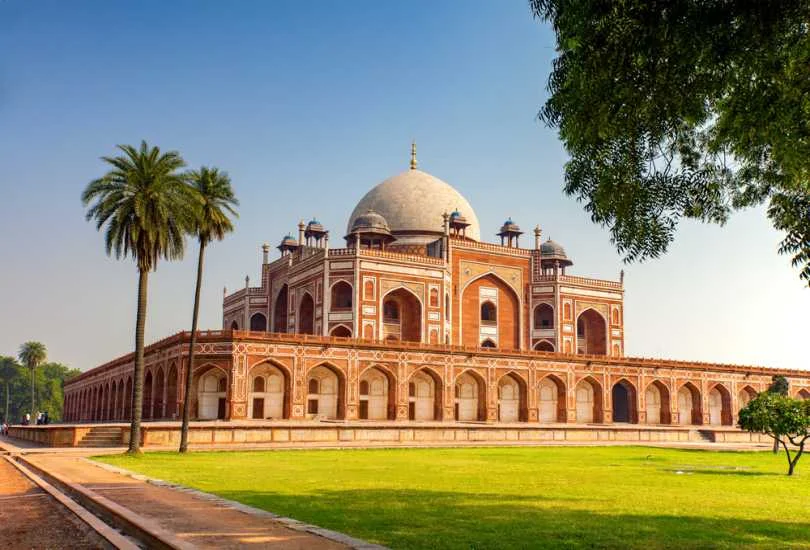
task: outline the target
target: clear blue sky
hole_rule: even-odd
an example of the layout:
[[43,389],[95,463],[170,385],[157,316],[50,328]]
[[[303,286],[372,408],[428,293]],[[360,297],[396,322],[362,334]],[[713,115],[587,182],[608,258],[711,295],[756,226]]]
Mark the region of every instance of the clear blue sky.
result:
[[[477,210],[485,237],[490,240],[507,215],[528,229],[539,223],[545,232],[567,248],[577,274],[615,279],[623,266],[604,229],[592,225],[577,203],[561,194],[564,153],[554,133],[535,120],[554,53],[553,37],[547,26],[533,20],[526,1],[292,2],[80,2],[7,0],[0,5],[0,354],[16,354],[19,344],[32,338],[46,343],[51,358],[84,370],[132,349],[136,282],[135,265],[105,257],[101,235],[84,219],[79,197],[85,184],[105,171],[98,157],[114,153],[114,144],[148,142],[180,151],[191,165],[212,164],[229,171],[243,205],[235,234],[210,249],[202,299],[201,326],[220,328],[222,289],[242,287],[246,273],[258,281],[261,242],[274,244],[302,218],[317,216],[335,236],[341,235],[353,206],[370,187],[407,167],[410,139],[417,139],[421,167],[456,186]],[[626,351],[631,355],[809,368],[806,350],[810,293],[785,258],[775,253],[780,239],[759,209],[737,215],[725,228],[686,223],[667,257],[647,264],[626,266]],[[147,340],[159,339],[190,326],[196,251],[193,247],[184,262],[161,265],[151,279]]]

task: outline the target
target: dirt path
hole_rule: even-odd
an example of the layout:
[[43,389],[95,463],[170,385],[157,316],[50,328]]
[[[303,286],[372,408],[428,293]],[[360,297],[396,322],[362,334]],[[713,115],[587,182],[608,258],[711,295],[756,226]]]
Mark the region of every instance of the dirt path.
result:
[[224,505],[220,502],[203,498],[193,493],[155,485],[103,469],[88,462],[77,456],[58,454],[39,454],[26,457],[33,463],[45,470],[57,473],[64,478],[81,485],[154,522],[180,539],[201,548],[246,548],[269,547],[282,550],[333,549],[346,548],[347,546],[308,532],[294,530],[273,519],[250,514]]
[[0,545],[4,548],[93,549],[110,547],[106,541],[71,512],[34,484],[5,459],[0,458]]

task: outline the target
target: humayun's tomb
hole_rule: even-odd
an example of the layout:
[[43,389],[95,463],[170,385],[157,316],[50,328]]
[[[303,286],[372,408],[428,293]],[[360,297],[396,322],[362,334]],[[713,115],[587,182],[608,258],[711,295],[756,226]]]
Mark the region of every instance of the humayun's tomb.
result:
[[[327,424],[354,427],[352,437],[336,431],[333,438],[358,437],[373,427],[398,425],[401,439],[404,426],[454,427],[456,435],[439,434],[442,440],[482,436],[459,435],[462,426],[562,429],[597,425],[596,438],[609,438],[600,429],[656,427],[659,434],[678,427],[681,440],[703,429],[744,435],[735,428],[737,411],[779,373],[789,378],[792,395],[810,398],[810,372],[790,370],[625,357],[623,278],[611,282],[571,274],[573,262],[559,243],[542,239],[539,227],[534,229],[530,248],[521,247],[522,229],[509,218],[500,227],[498,243],[483,242],[475,210],[455,188],[418,168],[413,147],[409,169],[374,186],[353,209],[344,234],[345,247],[330,249],[330,232],[315,219],[298,225],[298,235],[286,235],[277,247],[281,256],[271,260],[269,246],[264,244],[260,283],[223,296],[222,329],[199,332],[190,397],[182,394],[189,333],[179,333],[147,347],[143,400],[144,420],[175,420],[186,403],[196,420],[221,419],[249,427],[251,422],[277,427],[280,440],[295,438],[289,426]],[[65,420],[74,423],[127,421],[130,417],[134,355],[128,354],[81,374],[65,384]],[[560,438],[549,431],[543,435],[513,437]],[[512,437],[502,430],[497,437]]]

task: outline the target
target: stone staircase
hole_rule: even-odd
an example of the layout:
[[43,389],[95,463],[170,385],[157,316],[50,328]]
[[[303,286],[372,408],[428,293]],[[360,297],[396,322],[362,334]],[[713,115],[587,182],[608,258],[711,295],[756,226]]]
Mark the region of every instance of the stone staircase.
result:
[[91,428],[89,432],[78,442],[78,447],[118,447],[122,446],[121,427],[100,426],[96,426]]
[[713,430],[697,430],[698,434],[702,441],[711,442],[715,442],[715,435]]

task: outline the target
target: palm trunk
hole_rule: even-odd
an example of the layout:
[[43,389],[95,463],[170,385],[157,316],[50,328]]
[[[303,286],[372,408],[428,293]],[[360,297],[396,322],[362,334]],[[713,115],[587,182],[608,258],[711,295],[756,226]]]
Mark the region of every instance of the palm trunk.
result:
[[190,397],[192,386],[192,369],[196,342],[199,306],[201,287],[204,260],[205,242],[200,241],[197,274],[190,341],[189,346],[187,365],[185,372],[185,376],[183,396],[183,414],[181,430],[181,440],[179,450],[182,453],[186,452],[188,447],[188,435],[190,416]]
[[128,453],[133,454],[140,453],[140,427],[142,415],[142,403],[144,376],[144,334],[147,304],[148,271],[141,269],[139,272],[138,299],[136,319],[135,353],[134,380],[134,389],[132,397],[132,415],[130,431],[130,439]]

